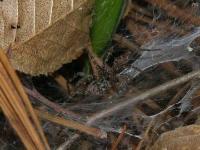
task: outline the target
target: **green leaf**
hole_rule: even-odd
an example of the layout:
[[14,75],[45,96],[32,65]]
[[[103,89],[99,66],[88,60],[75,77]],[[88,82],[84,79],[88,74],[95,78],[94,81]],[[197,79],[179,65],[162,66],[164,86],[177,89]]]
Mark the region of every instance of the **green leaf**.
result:
[[95,0],[95,3],[93,15],[92,25],[90,34],[92,46],[95,53],[99,56],[101,56],[104,52],[109,42],[111,41],[112,35],[115,31],[118,25],[122,15],[123,10],[125,3],[126,0]]

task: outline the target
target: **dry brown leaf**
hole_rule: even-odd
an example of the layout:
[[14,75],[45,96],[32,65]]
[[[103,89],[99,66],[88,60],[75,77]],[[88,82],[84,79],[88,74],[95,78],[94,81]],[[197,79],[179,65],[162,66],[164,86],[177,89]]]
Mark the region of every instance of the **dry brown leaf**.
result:
[[88,44],[89,40],[89,27],[90,11],[92,4],[93,0],[86,0],[81,6],[65,16],[54,23],[50,26],[27,41],[21,44],[17,44],[13,46],[12,61],[13,66],[20,71],[34,75],[45,74],[52,72],[60,68],[64,63],[68,63],[75,59],[81,55],[84,47]]
[[[4,48],[4,26],[3,13],[4,12],[0,11],[0,40],[1,38],[0,43],[0,48]],[[2,10],[1,6],[0,9]]]
[[49,26],[51,22],[52,9],[53,5],[53,0],[35,0],[35,29],[36,33],[37,33],[42,30]]
[[58,19],[71,12],[79,7],[84,3],[86,3],[84,2],[88,0],[54,0],[53,3],[52,13],[52,17],[51,19],[52,23],[53,23],[58,20]]
[[[1,22],[0,26],[1,30],[4,28],[4,33],[3,31],[4,37],[5,38],[1,38],[1,42],[0,42],[2,46],[1,47],[1,48],[6,49],[9,45],[15,41],[16,34],[16,30],[18,19],[18,1],[16,0],[5,0],[1,2],[0,3],[0,7],[2,12],[0,14],[2,15],[0,16]],[[3,23],[2,23],[2,19],[3,19]],[[2,28],[2,24],[3,25],[3,26]],[[1,32],[2,35],[2,31]]]
[[18,25],[21,27],[17,30],[16,41],[17,42],[22,42],[27,40],[33,36],[34,36],[35,32],[35,0],[19,0],[18,3]]
[[53,23],[63,16],[67,14],[73,10],[73,0],[53,0],[52,16],[51,20],[52,22]]
[[198,125],[189,125],[191,126],[181,127],[174,130],[175,131],[170,131],[163,134],[161,136],[155,143],[151,149],[152,150],[158,150],[162,149],[171,150],[189,150],[200,149],[199,142],[200,144],[200,126]]
[[81,6],[79,5],[81,5],[87,0],[71,0],[73,3],[73,7],[71,8],[75,9],[79,7]]

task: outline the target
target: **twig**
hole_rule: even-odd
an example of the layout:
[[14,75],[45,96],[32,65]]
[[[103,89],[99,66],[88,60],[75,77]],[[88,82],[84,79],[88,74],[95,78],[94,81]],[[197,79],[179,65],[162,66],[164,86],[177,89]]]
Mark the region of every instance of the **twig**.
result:
[[60,145],[56,150],[67,150],[77,139],[81,136],[78,134],[73,135],[71,138],[70,136],[70,140],[67,141]]
[[173,75],[173,76],[180,77],[182,74],[175,66],[172,62],[169,62],[165,63],[159,65],[169,73]]
[[140,150],[142,147],[144,142],[148,140],[149,136],[149,133],[151,129],[155,122],[155,121],[153,118],[150,123],[148,125],[147,129],[145,131],[142,139],[137,146],[136,150]]
[[[143,103],[145,104],[151,108],[156,112],[157,112],[162,110],[159,105],[155,102],[156,101],[152,99],[148,99]],[[135,87],[133,87],[132,90],[135,94],[141,94],[142,92]]]
[[140,25],[135,21],[133,19],[129,19],[128,21],[127,19],[127,27],[130,32],[134,35],[134,39],[137,44],[142,45],[146,42],[150,41],[151,39],[152,41],[152,34],[151,36],[152,31],[148,31],[150,30],[145,27]]
[[170,106],[166,108],[162,111],[156,114],[157,115],[149,116],[150,118],[151,116],[151,120],[148,125],[145,131],[142,139],[139,143],[136,149],[137,150],[143,149],[142,148],[143,144],[148,141],[148,144],[150,144],[149,134],[152,129],[153,131],[153,128],[158,121],[160,117],[161,118],[163,116],[167,117],[166,113],[167,113],[171,110],[172,110],[175,105],[170,105]]
[[46,112],[43,112],[39,110],[35,109],[35,111],[40,118],[47,120],[51,122],[53,122],[60,125],[65,126],[68,128],[73,128],[71,129],[77,130],[84,133],[91,135],[97,138],[106,138],[106,136],[107,134],[103,131],[99,129],[85,125],[79,123],[71,120],[63,119],[64,118],[54,116]]
[[68,93],[70,93],[70,91],[67,85],[68,85],[67,81],[63,76],[59,74],[60,75],[58,75],[54,78],[57,83]]
[[139,46],[137,46],[133,43],[128,40],[122,36],[118,34],[116,34],[113,36],[113,40],[118,41],[116,42],[120,43],[120,45],[125,47],[134,52],[135,54],[138,50],[137,51],[138,47]]
[[134,10],[138,13],[140,13],[146,16],[151,17],[152,17],[151,11],[150,13],[147,9],[143,8],[136,3],[133,3],[131,6],[133,10]]
[[67,116],[67,117],[75,120],[79,120],[79,121],[83,118],[77,114],[76,114],[73,112],[64,108],[63,108],[57,104],[52,102],[43,96],[35,89],[32,90],[25,87],[24,88],[25,90],[28,95],[33,97],[34,98],[38,100],[42,103],[51,108],[58,113],[62,113],[62,114]]
[[120,141],[122,140],[127,129],[127,127],[125,124],[120,134],[115,142],[113,143],[112,148],[111,150],[116,150],[118,145],[119,145]]
[[97,120],[112,114],[116,112],[117,111],[121,110],[128,106],[131,106],[139,102],[141,102],[148,98],[165,91],[169,89],[184,83],[196,77],[200,76],[200,71],[198,70],[199,71],[194,71],[185,75],[181,77],[170,81],[161,85],[151,89],[135,97],[119,103],[114,106],[111,107],[98,113],[97,114],[92,116],[88,122],[88,124],[92,124],[96,122],[94,121],[98,121]]
[[179,99],[180,101],[181,96],[182,98],[188,88],[190,87],[191,83],[187,83],[189,84],[184,85],[175,95],[168,103],[167,106],[169,106],[178,102]]
[[155,5],[159,7],[167,12],[169,16],[172,16],[178,18],[182,21],[184,22],[184,21],[189,24],[200,25],[200,21],[199,17],[196,17],[189,12],[190,11],[185,9],[183,10],[180,9],[174,5],[168,0],[146,0],[153,5]]
[[199,115],[200,113],[200,107],[196,107],[198,108],[193,109],[186,117],[184,120],[184,123],[188,121],[193,117],[196,115]]
[[98,67],[109,73],[111,72],[111,68],[101,60],[102,59],[98,57],[94,52],[92,48],[91,44],[87,46],[87,50],[89,59],[93,72],[93,75],[97,78],[95,79],[99,79],[100,78],[99,73]]

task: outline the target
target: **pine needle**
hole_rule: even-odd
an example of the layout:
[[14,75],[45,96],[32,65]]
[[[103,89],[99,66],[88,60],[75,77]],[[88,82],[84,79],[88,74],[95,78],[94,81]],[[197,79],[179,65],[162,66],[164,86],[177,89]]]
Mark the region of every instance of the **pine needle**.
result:
[[46,150],[50,149],[46,139],[39,121],[27,96],[25,93],[21,83],[15,72],[9,62],[7,56],[2,52],[4,51],[0,50],[0,106],[7,119],[8,119],[11,125],[15,130],[18,135],[26,148],[30,150]]

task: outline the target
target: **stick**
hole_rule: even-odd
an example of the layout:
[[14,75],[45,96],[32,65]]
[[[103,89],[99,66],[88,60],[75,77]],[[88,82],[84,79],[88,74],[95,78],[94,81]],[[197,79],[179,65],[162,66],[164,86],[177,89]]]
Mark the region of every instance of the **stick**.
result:
[[112,114],[125,108],[125,107],[133,105],[139,102],[141,102],[148,98],[165,91],[179,85],[184,83],[196,77],[200,76],[200,70],[196,71],[194,71],[185,75],[181,77],[170,81],[161,85],[151,89],[133,98],[131,98],[125,101],[119,103],[107,109],[102,111],[91,117],[87,123],[89,124],[93,124],[98,120],[102,118]]

